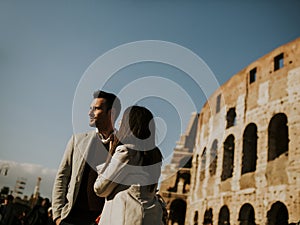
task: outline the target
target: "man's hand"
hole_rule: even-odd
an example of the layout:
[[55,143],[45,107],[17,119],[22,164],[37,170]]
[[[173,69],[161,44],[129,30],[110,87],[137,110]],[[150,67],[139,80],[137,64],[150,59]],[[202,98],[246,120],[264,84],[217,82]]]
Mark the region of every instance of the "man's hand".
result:
[[59,225],[61,221],[61,218],[59,218],[55,220],[56,225]]

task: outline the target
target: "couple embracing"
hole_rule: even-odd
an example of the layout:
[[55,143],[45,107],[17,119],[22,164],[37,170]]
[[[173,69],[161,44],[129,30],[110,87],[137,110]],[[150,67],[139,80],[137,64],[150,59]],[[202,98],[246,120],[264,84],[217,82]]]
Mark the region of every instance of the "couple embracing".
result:
[[152,113],[147,108],[139,106],[132,106],[125,109],[118,132],[114,128],[114,124],[121,110],[120,100],[114,94],[101,91],[95,91],[89,112],[90,121],[89,125],[97,128],[97,131],[92,131],[85,133],[73,135],[69,141],[55,179],[52,198],[53,219],[57,225],[88,225],[95,224],[95,218],[101,218],[97,223],[101,225],[158,225],[163,224],[163,206],[156,195],[157,185],[161,170],[162,154],[155,144],[155,126]]

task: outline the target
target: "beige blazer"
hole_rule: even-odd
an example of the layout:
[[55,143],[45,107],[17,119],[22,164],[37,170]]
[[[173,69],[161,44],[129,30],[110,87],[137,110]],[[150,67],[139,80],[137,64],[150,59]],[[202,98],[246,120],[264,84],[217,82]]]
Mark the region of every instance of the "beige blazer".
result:
[[141,166],[142,162],[140,151],[134,151],[126,145],[122,145],[117,147],[116,151],[113,156],[111,161],[105,171],[101,173],[103,166],[103,164],[97,167],[98,173],[98,177],[94,185],[94,189],[96,194],[101,197],[106,197],[106,199],[99,224],[100,225],[162,225],[162,208],[156,196],[155,190],[150,190],[150,184],[157,183],[160,173],[161,164],[156,165],[147,169]]
[[[96,165],[104,162],[107,156],[107,152],[101,141],[101,140],[96,131],[90,131],[90,132],[79,134],[73,135],[70,139],[66,147],[66,149],[58,170],[54,183],[52,195],[52,202],[53,218],[54,220],[60,217],[63,219],[67,217],[71,210],[75,202],[79,190],[85,163],[86,159],[90,165],[96,170]],[[96,157],[94,154],[91,158],[88,154],[91,149],[96,149]]]

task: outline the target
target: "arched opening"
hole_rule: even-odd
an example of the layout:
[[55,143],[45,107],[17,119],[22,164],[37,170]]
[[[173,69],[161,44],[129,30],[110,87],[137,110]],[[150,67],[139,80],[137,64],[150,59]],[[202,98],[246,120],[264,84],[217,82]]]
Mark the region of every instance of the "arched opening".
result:
[[198,225],[198,220],[199,214],[198,216],[198,211],[195,211],[194,214],[194,220],[193,218],[194,222],[193,224],[195,225]]
[[283,113],[279,113],[275,115],[274,115],[270,121],[268,129],[268,161],[271,161],[278,157],[284,153],[288,152],[288,145],[289,141],[288,136],[288,130],[287,121],[288,123],[287,116]]
[[[167,189],[169,192],[173,192],[186,193],[189,191],[190,180],[191,176],[189,171],[182,170],[178,170],[176,174],[176,178],[174,186]],[[180,186],[179,184],[180,182]]]
[[218,141],[215,139],[212,144],[212,146],[210,152],[210,163],[209,168],[210,176],[214,176],[216,172],[217,162],[217,155]]
[[206,147],[205,147],[202,153],[201,158],[201,165],[200,170],[201,168],[200,175],[200,181],[204,180],[205,176],[206,162]]
[[241,207],[239,214],[239,218],[238,219],[240,223],[238,224],[243,225],[255,225],[255,213],[254,209],[251,204],[247,203]]
[[267,213],[267,225],[288,225],[288,221],[289,217],[287,208],[286,207],[282,202],[278,201],[272,205],[270,210]]
[[221,180],[224,181],[229,178],[232,177],[233,172],[234,154],[234,137],[231,133],[226,139],[224,143],[224,151],[222,171]]
[[225,205],[220,209],[218,221],[218,225],[230,225],[230,213],[228,207]]
[[179,225],[184,225],[185,218],[186,214],[186,203],[184,200],[180,199],[176,199],[171,203],[170,208],[169,220],[171,221],[171,225],[175,224],[176,223]]
[[256,170],[257,152],[257,127],[254,123],[250,123],[245,129],[243,136],[243,146],[242,165],[242,174],[248,173],[249,172],[253,172]]
[[212,208],[208,208],[210,209],[206,210],[204,214],[203,225],[212,225],[213,221],[213,213]]
[[226,118],[227,123],[226,128],[230,128],[230,127],[234,126],[236,117],[235,107],[234,107],[232,108],[231,108],[227,111]]

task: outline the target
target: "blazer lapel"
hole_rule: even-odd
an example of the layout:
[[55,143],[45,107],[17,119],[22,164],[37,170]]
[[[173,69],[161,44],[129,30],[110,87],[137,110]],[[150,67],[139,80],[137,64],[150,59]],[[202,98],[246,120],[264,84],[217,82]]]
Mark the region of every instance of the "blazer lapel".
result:
[[80,172],[80,170],[83,170],[86,161],[95,171],[97,165],[104,163],[108,154],[107,150],[101,141],[96,132],[90,132],[86,134],[86,135],[81,141],[79,140],[76,145],[77,151],[80,155],[78,156],[76,164],[80,167],[78,167],[79,171],[78,172]]

